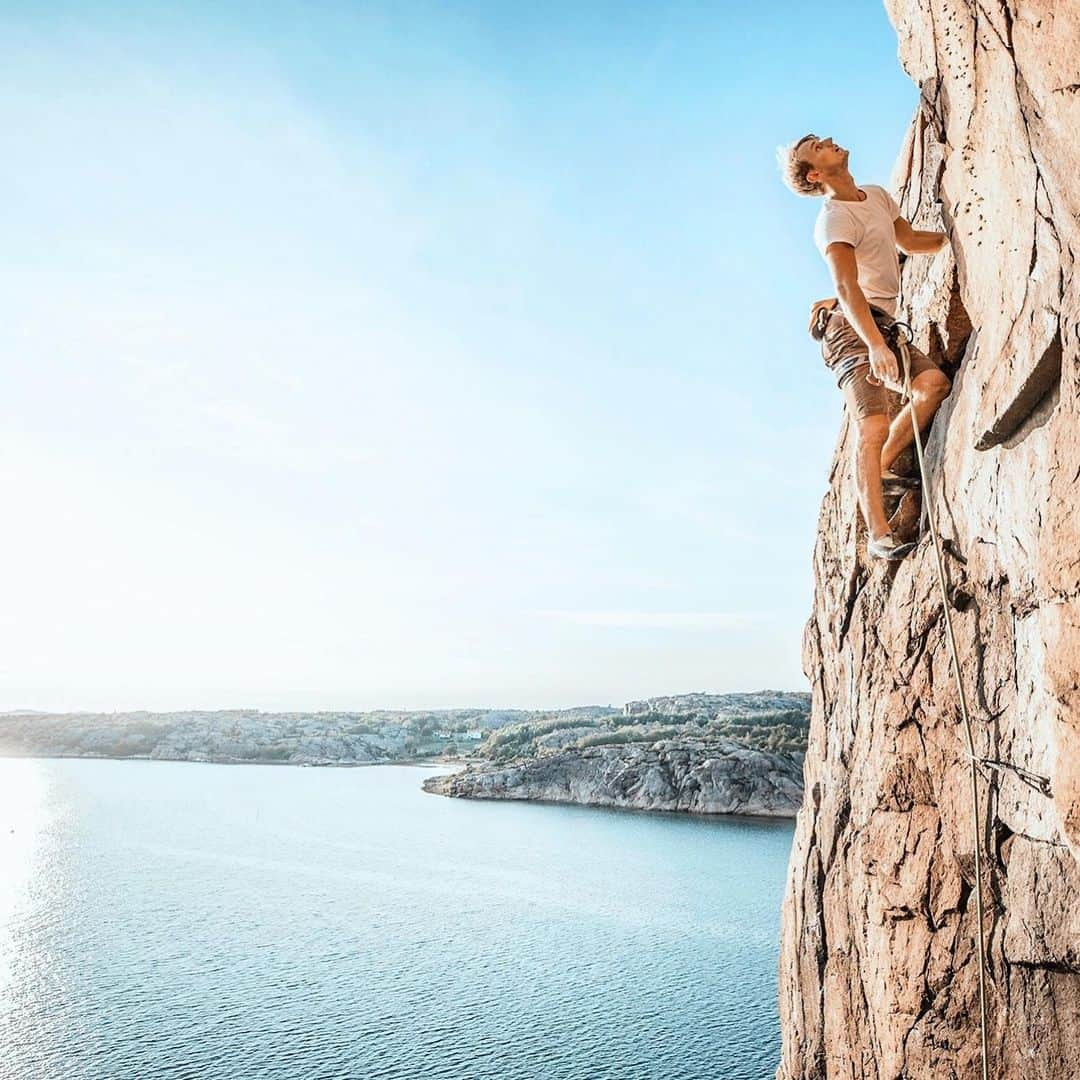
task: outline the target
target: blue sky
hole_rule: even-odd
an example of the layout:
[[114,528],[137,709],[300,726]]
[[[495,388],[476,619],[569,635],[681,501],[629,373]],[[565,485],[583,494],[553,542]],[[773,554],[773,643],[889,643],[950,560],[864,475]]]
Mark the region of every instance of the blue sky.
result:
[[0,460],[8,511],[1,550],[9,576],[0,617],[0,708],[335,708],[613,704],[650,694],[802,687],[800,638],[811,600],[811,550],[842,405],[804,328],[809,302],[831,291],[810,234],[818,203],[788,194],[776,174],[775,146],[812,130],[848,145],[858,181],[886,183],[918,95],[897,64],[895,34],[877,4],[352,3],[80,3],[0,5],[3,320],[7,338]]

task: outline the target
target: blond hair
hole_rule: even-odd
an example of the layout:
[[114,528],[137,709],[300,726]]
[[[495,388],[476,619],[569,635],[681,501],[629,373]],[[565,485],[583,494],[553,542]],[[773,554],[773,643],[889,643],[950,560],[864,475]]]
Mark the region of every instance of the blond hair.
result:
[[777,147],[777,160],[783,181],[788,188],[796,194],[802,196],[823,196],[826,192],[820,182],[812,182],[807,179],[807,173],[812,168],[811,164],[798,158],[797,153],[800,146],[809,139],[817,139],[816,135],[808,134],[788,145]]

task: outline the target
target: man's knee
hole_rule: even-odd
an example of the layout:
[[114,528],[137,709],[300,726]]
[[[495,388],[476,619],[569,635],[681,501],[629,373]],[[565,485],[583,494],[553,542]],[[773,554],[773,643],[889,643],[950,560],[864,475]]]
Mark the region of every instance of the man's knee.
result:
[[888,437],[889,429],[889,420],[887,415],[881,414],[876,414],[860,418],[857,422],[856,427],[857,440],[860,447],[883,446]]
[[952,384],[948,377],[938,369],[923,371],[912,383],[913,392],[922,399],[939,403],[947,397],[951,390]]

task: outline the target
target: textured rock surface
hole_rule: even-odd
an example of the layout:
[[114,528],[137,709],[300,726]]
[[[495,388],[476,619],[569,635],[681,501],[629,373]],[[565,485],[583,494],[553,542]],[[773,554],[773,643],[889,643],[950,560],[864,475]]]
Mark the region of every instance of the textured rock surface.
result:
[[714,740],[661,740],[650,745],[634,744],[586,747],[497,768],[476,768],[430,778],[423,783],[426,791],[452,796],[477,798],[537,800],[652,810],[793,817],[802,799],[801,767],[791,757],[750,749],[723,738]]
[[[953,253],[911,260],[903,270],[903,301],[920,345],[955,372],[953,393],[940,412],[928,442],[930,484],[939,526],[955,554],[948,556],[964,677],[975,718],[976,756],[1013,763],[1050,779],[1052,798],[1026,784],[1013,771],[980,770],[993,1076],[1035,1080],[1080,1077],[1080,298],[1075,262],[1080,250],[1080,5],[1048,2],[1004,3],[888,0],[903,63],[922,93],[893,181],[894,192],[917,227],[949,230]],[[785,1034],[779,1078],[966,1078],[976,1076],[979,1047],[973,863],[968,774],[928,535],[898,569],[865,562],[849,471],[850,433],[843,431],[822,513],[815,557],[816,603],[804,637],[804,662],[814,696],[804,806],[799,816],[783,918],[780,1003]]]

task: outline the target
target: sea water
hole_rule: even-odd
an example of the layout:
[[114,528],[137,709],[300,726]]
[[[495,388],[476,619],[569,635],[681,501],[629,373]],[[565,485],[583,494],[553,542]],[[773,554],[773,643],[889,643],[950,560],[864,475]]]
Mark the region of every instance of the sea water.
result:
[[0,759],[0,1076],[5,1080],[148,1080],[160,1077],[212,1080],[369,1080],[768,1080],[780,1054],[776,999],[779,910],[792,833],[791,822],[678,815],[517,802],[457,800],[422,793],[425,767],[308,768],[129,761]]

